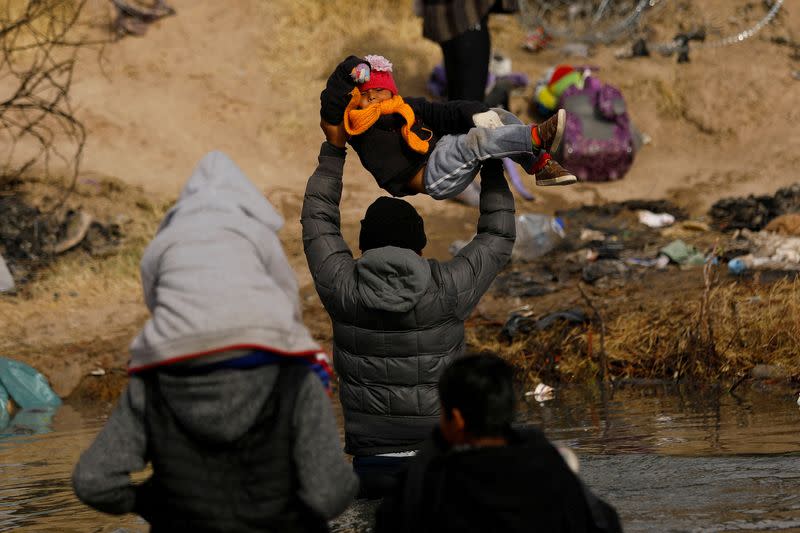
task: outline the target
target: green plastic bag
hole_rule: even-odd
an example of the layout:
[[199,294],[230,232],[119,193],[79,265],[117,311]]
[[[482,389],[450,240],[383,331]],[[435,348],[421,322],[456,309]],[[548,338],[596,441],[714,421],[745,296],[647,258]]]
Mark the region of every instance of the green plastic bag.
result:
[[55,407],[61,405],[61,400],[50,387],[45,377],[33,368],[26,364],[6,358],[0,356],[0,385],[4,386],[7,393],[21,409],[25,409],[37,407]]

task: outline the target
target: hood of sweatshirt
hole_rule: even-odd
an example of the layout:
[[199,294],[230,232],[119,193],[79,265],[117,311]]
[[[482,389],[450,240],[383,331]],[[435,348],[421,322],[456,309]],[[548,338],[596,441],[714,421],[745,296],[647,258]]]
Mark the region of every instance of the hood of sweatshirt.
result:
[[165,216],[141,260],[141,275],[145,301],[152,316],[131,345],[131,372],[185,358],[236,347],[248,347],[289,354],[308,354],[319,350],[302,321],[297,283],[277,235],[284,221],[262,193],[226,155],[220,152],[211,152],[200,161],[182,191],[178,200]]
[[209,443],[230,443],[244,435],[253,425],[260,414],[265,403],[276,385],[279,369],[279,365],[267,365],[247,371],[229,370],[219,370],[208,374],[185,376],[175,376],[164,373],[157,374],[161,396],[180,423],[183,429],[196,438]]
[[168,212],[159,227],[157,233],[161,232],[173,223],[179,223],[199,214],[204,217],[209,210],[235,215],[239,214],[257,221],[272,232],[277,232],[283,225],[283,219],[265,197],[225,153],[214,151],[209,153],[200,160],[194,170],[192,175],[182,190],[177,202]]
[[431,267],[428,261],[409,249],[389,246],[366,251],[357,262],[358,282],[357,289],[359,297],[367,308],[395,312],[406,312],[414,308],[424,294],[432,279]]

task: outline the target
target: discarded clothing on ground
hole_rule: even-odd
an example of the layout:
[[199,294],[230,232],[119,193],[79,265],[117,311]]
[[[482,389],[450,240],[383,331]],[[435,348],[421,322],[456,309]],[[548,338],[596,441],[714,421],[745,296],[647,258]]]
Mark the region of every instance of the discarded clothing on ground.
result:
[[114,23],[114,28],[118,34],[123,35],[127,34],[141,36],[145,34],[149,24],[161,18],[175,14],[175,10],[164,2],[164,0],[155,0],[147,5],[139,0],[111,0],[117,11],[117,17]]
[[709,212],[714,227],[721,230],[747,229],[755,231],[761,230],[773,219],[783,214],[800,212],[800,182],[791,186],[779,189],[774,195],[749,196],[742,198],[730,198],[722,199],[713,204]]
[[777,233],[783,235],[800,237],[800,213],[793,213],[789,214],[781,215],[771,221],[765,226],[764,230],[770,232]]
[[500,274],[496,279],[493,285],[493,290],[498,293],[506,296],[523,297],[531,297],[544,295],[554,292],[558,281],[556,276],[550,271],[543,268],[536,269],[527,269],[524,271],[510,271]]
[[568,324],[578,324],[588,322],[588,318],[581,308],[572,308],[566,310],[550,313],[536,320],[532,317],[524,312],[513,312],[503,327],[501,335],[508,340],[512,340],[520,333],[526,334],[535,330],[540,331],[546,330],[559,322],[564,322]]
[[48,214],[26,203],[21,195],[12,195],[0,198],[0,252],[3,256],[7,267],[16,284],[20,285],[28,281],[32,272],[48,264],[59,254],[78,247],[93,255],[103,255],[116,248],[121,241],[122,233],[120,226],[114,223],[102,224],[86,212],[72,210],[57,214]]
[[693,246],[688,244],[681,240],[675,240],[660,249],[660,253],[668,257],[671,261],[680,265],[685,265],[696,266],[704,264],[705,260],[705,256]]
[[639,221],[646,226],[653,228],[660,228],[672,225],[675,221],[675,217],[668,213],[657,213],[647,210],[640,210],[638,213]]
[[800,237],[791,237],[765,231],[757,232],[752,232],[748,230],[742,230],[740,236],[746,240],[749,245],[751,252],[733,259],[729,262],[729,270],[736,275],[748,270],[773,270],[800,271]]
[[629,270],[627,266],[622,261],[615,259],[600,259],[585,266],[582,272],[582,278],[585,282],[593,284],[604,278],[623,279],[628,276]]

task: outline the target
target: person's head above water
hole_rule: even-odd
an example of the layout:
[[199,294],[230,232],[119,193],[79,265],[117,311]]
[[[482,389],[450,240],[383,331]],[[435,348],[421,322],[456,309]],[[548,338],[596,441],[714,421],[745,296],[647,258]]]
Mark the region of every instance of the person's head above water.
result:
[[439,382],[439,395],[441,406],[440,429],[444,438],[452,445],[496,445],[503,444],[514,417],[515,401],[513,386],[513,371],[510,365],[496,355],[481,354],[467,356],[457,360],[444,371]]
[[421,255],[423,250],[427,243],[423,219],[411,204],[401,199],[389,197],[380,197],[369,206],[361,223],[361,229],[359,239],[359,247],[362,253],[372,249],[388,246],[410,249]]
[[388,100],[398,94],[398,91],[392,74],[393,64],[383,56],[373,55],[367,55],[365,58],[369,65],[369,79],[358,85],[360,95],[360,99],[358,103],[358,108],[363,109],[380,102]]

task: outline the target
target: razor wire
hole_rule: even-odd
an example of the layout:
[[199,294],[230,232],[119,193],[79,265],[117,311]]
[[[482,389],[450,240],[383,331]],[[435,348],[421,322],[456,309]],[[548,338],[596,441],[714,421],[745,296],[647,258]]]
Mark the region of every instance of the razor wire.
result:
[[[701,41],[692,45],[692,49],[708,49],[719,48],[740,43],[752,37],[758,33],[776,17],[785,0],[776,0],[766,14],[759,21],[749,28],[732,35],[709,41]],[[665,55],[669,55],[679,49],[684,43],[677,39],[668,42],[659,44],[654,47],[656,50]]]
[[533,27],[542,27],[547,34],[556,37],[594,44],[599,43],[609,43],[633,31],[638,25],[641,18],[647,10],[653,7],[663,0],[610,0],[588,1],[552,0],[520,0],[520,10],[524,26]]
[[[635,31],[643,17],[648,11],[660,4],[665,4],[670,0],[588,0],[584,1],[570,0],[520,0],[520,9],[523,25],[530,28],[541,27],[548,34],[555,37],[593,44],[601,43],[608,44]],[[696,42],[692,49],[718,48],[743,42],[757,34],[776,17],[785,0],[775,0],[765,16],[752,26],[729,36],[709,41]],[[662,53],[671,54],[685,44],[675,39],[653,46]]]

